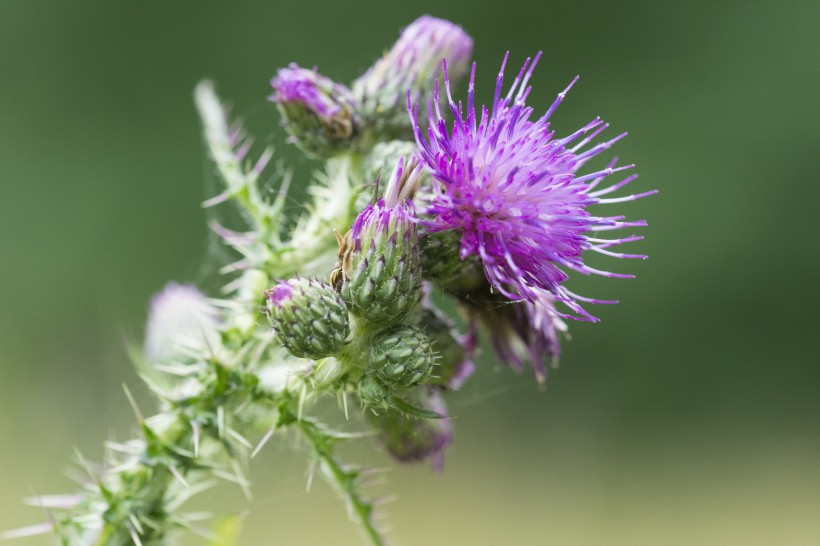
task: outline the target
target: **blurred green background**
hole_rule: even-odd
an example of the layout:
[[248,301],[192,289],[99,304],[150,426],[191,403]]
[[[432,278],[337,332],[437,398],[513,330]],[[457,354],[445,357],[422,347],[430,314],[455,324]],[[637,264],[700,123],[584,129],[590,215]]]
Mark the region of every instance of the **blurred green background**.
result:
[[[216,193],[190,95],[198,79],[213,78],[262,143],[270,143],[304,175],[312,166],[284,144],[276,113],[265,99],[274,70],[294,60],[345,82],[355,78],[416,16],[427,13],[459,22],[475,39],[479,95],[489,101],[500,57],[509,48],[515,65],[540,48],[546,52],[534,79],[533,105],[543,109],[577,72],[582,77],[554,118],[560,132],[570,131],[596,114],[631,136],[617,145],[617,155],[638,165],[637,191],[660,187],[661,195],[620,207],[630,218],[648,218],[647,240],[632,247],[650,254],[648,262],[608,265],[638,274],[636,281],[600,280],[575,284],[587,294],[621,299],[621,305],[596,308],[602,324],[573,323],[561,364],[541,393],[530,378],[499,368],[486,350],[476,379],[452,400],[458,436],[441,477],[424,467],[396,468],[390,474],[392,536],[398,544],[713,545],[820,545],[820,361],[817,344],[820,262],[818,243],[820,99],[820,2],[528,2],[517,0],[483,4],[465,0],[403,2],[160,2],[4,0],[0,5],[0,505],[0,530],[40,522],[44,514],[20,503],[25,495],[73,490],[66,473],[74,446],[98,460],[106,437],[127,438],[133,420],[120,384],[129,383],[146,409],[152,406],[125,354],[125,340],[140,338],[149,297],[169,280],[208,282],[217,267],[200,202]],[[331,491],[319,482],[305,495],[306,464],[288,439],[262,455],[253,467],[256,500],[250,505],[230,486],[209,495],[200,504],[248,514],[241,544],[356,544],[359,536]],[[54,544],[51,537],[25,540],[19,544]],[[387,462],[373,453],[366,455],[375,465]]]

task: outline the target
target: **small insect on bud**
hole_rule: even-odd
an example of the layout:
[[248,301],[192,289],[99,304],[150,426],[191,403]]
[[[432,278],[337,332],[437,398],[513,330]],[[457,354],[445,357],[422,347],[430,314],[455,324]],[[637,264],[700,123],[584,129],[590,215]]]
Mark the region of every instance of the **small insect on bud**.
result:
[[314,359],[330,356],[338,352],[345,343],[350,332],[348,314],[344,303],[336,292],[329,286],[319,281],[308,279],[293,279],[281,282],[265,293],[268,316],[279,340],[294,356]]
[[319,74],[316,70],[307,70],[293,63],[286,68],[281,69],[271,81],[274,92],[268,99],[275,102],[282,116],[285,129],[291,136],[293,142],[309,155],[324,158],[349,150],[353,147],[359,124],[356,112],[355,100],[347,87]]
[[396,326],[378,334],[372,341],[368,366],[383,385],[391,389],[407,389],[425,382],[430,376],[436,362],[436,355],[429,337],[419,328],[411,326]]
[[415,307],[421,296],[421,272],[419,262],[418,232],[409,201],[417,189],[421,171],[413,161],[406,168],[402,159],[398,164],[387,186],[384,198],[364,209],[357,217],[352,228],[344,238],[340,239],[339,268],[333,275],[342,296],[352,314],[364,322],[383,327],[394,324]]

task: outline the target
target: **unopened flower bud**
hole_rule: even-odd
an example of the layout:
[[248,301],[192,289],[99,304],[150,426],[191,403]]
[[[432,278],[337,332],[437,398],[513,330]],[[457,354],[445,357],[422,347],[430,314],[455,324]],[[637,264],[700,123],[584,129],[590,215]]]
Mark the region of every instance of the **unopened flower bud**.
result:
[[441,393],[435,389],[420,389],[418,396],[419,400],[414,402],[426,410],[441,415],[439,419],[425,419],[409,416],[397,410],[393,409],[376,414],[369,414],[370,420],[381,433],[381,438],[389,453],[398,461],[408,463],[430,459],[434,470],[442,471],[444,461],[444,450],[453,440],[452,424],[447,415],[447,410]]
[[442,76],[442,61],[446,59],[451,83],[466,73],[472,51],[473,41],[460,27],[448,21],[428,16],[422,16],[408,26],[390,50],[363,75],[352,84],[353,92],[360,105],[362,114],[371,131],[381,140],[401,137],[407,133],[410,126],[406,112],[406,102],[409,91],[413,103],[426,102],[433,88],[433,82]]
[[411,326],[396,326],[380,333],[372,341],[368,366],[383,385],[390,389],[407,389],[425,382],[430,376],[436,362],[436,355],[430,338],[419,328]]
[[281,69],[271,81],[274,92],[269,98],[276,104],[282,116],[285,129],[291,136],[293,142],[309,155],[327,157],[349,150],[353,147],[359,124],[356,112],[355,100],[347,87],[319,74],[316,70],[307,70],[293,63],[286,68]]
[[420,269],[417,228],[408,201],[417,186],[420,173],[415,164],[410,164],[406,169],[401,161],[393,174],[385,192],[385,198],[366,208],[359,214],[352,228],[340,243],[341,295],[353,315],[365,322],[381,326],[387,326],[396,322],[415,307],[421,295],[421,273]]
[[277,336],[282,343],[294,356],[308,358],[321,358],[333,355],[345,344],[350,331],[348,314],[343,301],[332,288],[321,282],[308,279],[292,279],[285,282],[281,282],[266,292],[268,314]]

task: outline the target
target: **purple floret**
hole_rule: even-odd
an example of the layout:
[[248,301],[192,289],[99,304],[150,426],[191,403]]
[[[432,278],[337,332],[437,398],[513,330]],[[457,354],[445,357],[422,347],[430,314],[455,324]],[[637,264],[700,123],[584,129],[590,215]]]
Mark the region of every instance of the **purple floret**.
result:
[[283,307],[287,302],[291,300],[293,292],[293,287],[288,281],[282,281],[275,286],[265,292],[265,296],[269,303],[279,308]]
[[[533,109],[524,103],[531,91],[528,82],[541,53],[531,62],[528,58],[505,97],[501,94],[506,55],[498,77],[491,111],[482,106],[477,113],[474,103],[475,63],[472,68],[466,106],[453,100],[445,67],[445,85],[450,112],[454,119],[449,125],[439,106],[438,85],[428,106],[428,128],[426,136],[417,120],[416,110],[408,103],[421,158],[434,179],[428,201],[419,208],[428,231],[458,230],[461,234],[460,258],[476,255],[481,259],[486,277],[495,290],[512,300],[523,300],[546,308],[551,313],[580,320],[597,321],[578,302],[615,303],[581,297],[563,286],[568,270],[611,277],[633,277],[629,275],[598,270],[584,263],[584,252],[589,251],[621,258],[646,258],[642,255],[614,253],[607,248],[643,238],[635,236],[610,239],[597,238],[597,232],[646,225],[645,221],[626,221],[623,216],[598,216],[590,213],[588,206],[634,200],[657,192],[653,191],[611,199],[602,197],[636,179],[636,174],[603,189],[597,187],[611,174],[628,169],[634,165],[618,166],[614,158],[605,169],[585,174],[578,173],[586,163],[626,135],[589,145],[608,125],[596,118],[567,137],[557,138],[548,121],[578,77],[560,94],[543,116],[532,122]],[[553,311],[552,301],[560,301],[569,309],[570,315]]]

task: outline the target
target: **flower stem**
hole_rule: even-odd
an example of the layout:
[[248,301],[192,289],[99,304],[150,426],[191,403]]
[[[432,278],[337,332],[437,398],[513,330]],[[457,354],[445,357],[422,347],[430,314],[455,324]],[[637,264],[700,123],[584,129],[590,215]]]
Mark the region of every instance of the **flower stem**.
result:
[[373,546],[386,546],[387,540],[373,522],[374,506],[372,502],[366,500],[359,494],[357,480],[360,474],[359,470],[346,468],[334,458],[332,448],[334,440],[333,436],[320,428],[314,421],[303,419],[298,421],[297,425],[299,429],[311,444],[317,457],[321,463],[329,480],[335,484],[341,494],[346,498],[358,523],[368,539]]

